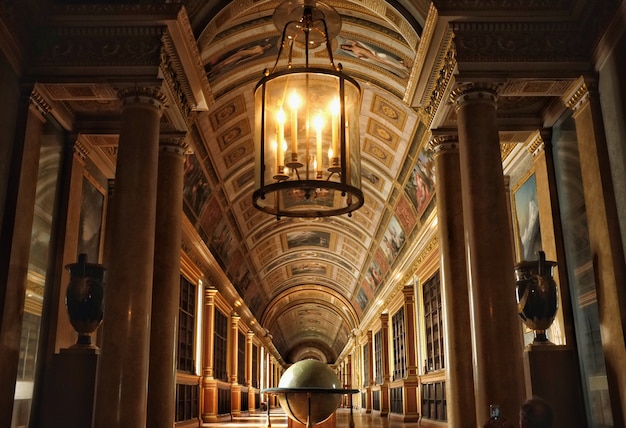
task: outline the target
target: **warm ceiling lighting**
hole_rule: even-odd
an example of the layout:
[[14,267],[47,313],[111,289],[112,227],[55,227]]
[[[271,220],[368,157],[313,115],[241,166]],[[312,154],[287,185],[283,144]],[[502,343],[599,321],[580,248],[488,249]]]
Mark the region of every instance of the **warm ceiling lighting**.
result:
[[[278,55],[272,71],[266,69],[255,90],[255,188],[253,196],[253,205],[263,211],[281,217],[323,217],[350,213],[363,205],[364,199],[361,187],[359,120],[361,92],[357,82],[342,72],[341,64],[335,65],[329,40],[338,35],[342,19],[334,9],[320,2],[301,0],[282,3],[275,11],[274,23],[282,32]],[[314,58],[328,58],[329,66],[310,65],[309,52],[315,52]],[[279,68],[278,64],[286,52],[286,67]],[[302,56],[303,65],[295,65],[294,57]]]

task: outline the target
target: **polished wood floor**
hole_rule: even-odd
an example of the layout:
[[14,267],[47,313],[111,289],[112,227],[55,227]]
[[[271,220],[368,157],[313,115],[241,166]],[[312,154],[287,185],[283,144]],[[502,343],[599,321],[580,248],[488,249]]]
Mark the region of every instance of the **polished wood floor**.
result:
[[[405,428],[418,426],[417,423],[405,423],[391,420],[387,418],[355,411],[353,414],[355,428]],[[202,427],[213,428],[221,427],[230,428],[263,428],[267,427],[267,413],[262,413],[235,418],[231,421],[226,421],[217,423],[203,424]],[[287,417],[281,408],[271,410],[271,428],[288,428]],[[336,428],[349,428],[349,410],[342,408],[337,410],[337,423]]]

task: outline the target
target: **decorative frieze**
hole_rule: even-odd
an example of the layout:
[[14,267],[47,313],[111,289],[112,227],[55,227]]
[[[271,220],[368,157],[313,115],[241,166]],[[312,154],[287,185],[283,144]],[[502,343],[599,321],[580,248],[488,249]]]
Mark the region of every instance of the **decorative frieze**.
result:
[[573,23],[535,22],[497,22],[456,22],[451,25],[455,36],[457,58],[459,62],[527,62],[587,61],[593,39]]
[[110,27],[90,26],[88,27],[47,27],[39,30],[34,37],[38,48],[35,59],[36,66],[63,67],[95,67],[138,66],[159,66],[162,40],[166,26],[150,26],[138,27],[120,26]]

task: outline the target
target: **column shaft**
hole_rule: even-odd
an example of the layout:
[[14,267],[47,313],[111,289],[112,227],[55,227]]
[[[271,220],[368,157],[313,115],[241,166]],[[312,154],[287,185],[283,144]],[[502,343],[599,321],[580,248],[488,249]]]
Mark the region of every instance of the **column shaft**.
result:
[[367,348],[368,352],[367,359],[368,365],[364,368],[367,372],[368,376],[368,384],[366,388],[366,413],[371,413],[373,408],[372,403],[373,398],[372,393],[372,388],[375,383],[374,377],[373,344],[373,334],[372,330],[367,330]]
[[389,385],[391,380],[390,375],[389,348],[389,313],[384,313],[380,315],[381,325],[382,351],[382,364],[383,382],[380,387],[380,401],[381,411],[380,416],[387,416],[389,413]]
[[453,95],[457,110],[463,213],[467,252],[471,302],[474,375],[476,402],[477,425],[481,426],[489,417],[489,404],[500,404],[503,416],[515,419],[525,394],[520,323],[518,318],[514,286],[514,264],[513,247],[511,239],[498,133],[496,126],[496,105],[497,89],[486,85],[482,87],[469,84],[457,89]]
[[134,93],[124,96],[116,171],[116,201],[109,231],[111,235],[111,250],[107,284],[105,288],[105,310],[103,328],[103,347],[98,369],[94,423],[94,428],[142,427],[146,425],[147,390],[151,300],[154,260],[154,252],[159,126],[162,105],[160,95],[156,92],[148,90],[142,94]]
[[246,335],[246,345],[245,358],[246,368],[245,372],[246,384],[248,388],[248,409],[244,409],[249,411],[253,411],[255,406],[254,398],[255,396],[252,384],[253,379],[252,378],[252,362],[253,342],[254,332],[248,331]]
[[580,165],[582,176],[584,197],[588,223],[590,245],[594,260],[599,315],[602,334],[602,342],[614,421],[616,427],[626,427],[626,345],[625,341],[626,329],[626,271],[623,244],[620,238],[619,215],[617,210],[608,151],[597,91],[585,82],[581,82],[579,87],[567,104],[574,109],[574,117],[579,148]]
[[30,107],[29,92],[21,97],[11,160],[10,174],[7,186],[7,198],[4,212],[0,216],[2,223],[0,229],[0,300],[0,384],[6,386],[0,389],[0,426],[11,426],[14,397],[14,387],[16,383],[19,360],[21,330],[25,297],[31,240],[24,237],[30,237],[32,232],[38,175],[42,129],[45,119],[34,107]]
[[158,165],[158,177],[154,272],[150,337],[150,354],[147,414],[147,426],[157,428],[171,428],[175,422],[176,404],[176,361],[177,333],[180,292],[180,258],[182,233],[181,229],[183,202],[184,156],[186,149],[183,137],[165,140],[161,144]]
[[405,342],[406,361],[407,375],[404,381],[404,392],[405,400],[403,400],[404,410],[404,422],[416,422],[419,418],[418,398],[419,396],[418,391],[419,385],[417,359],[416,329],[415,310],[415,301],[414,288],[411,284],[403,287],[404,301]]
[[434,137],[430,144],[434,151],[439,239],[440,247],[444,336],[444,348],[446,379],[447,420],[451,427],[474,427],[476,419],[476,405],[474,397],[474,388],[471,335],[467,334],[470,330],[470,310],[466,262],[459,152],[457,137]]
[[231,330],[229,346],[230,350],[230,365],[231,369],[229,374],[229,378],[231,385],[231,415],[240,415],[241,405],[240,387],[238,383],[238,343],[239,333],[238,326],[240,317],[234,310],[231,314]]
[[204,423],[217,422],[217,384],[214,378],[213,358],[214,352],[214,341],[215,297],[217,293],[216,288],[209,286],[204,291],[204,314],[203,337],[203,349],[202,390],[202,399],[201,416]]

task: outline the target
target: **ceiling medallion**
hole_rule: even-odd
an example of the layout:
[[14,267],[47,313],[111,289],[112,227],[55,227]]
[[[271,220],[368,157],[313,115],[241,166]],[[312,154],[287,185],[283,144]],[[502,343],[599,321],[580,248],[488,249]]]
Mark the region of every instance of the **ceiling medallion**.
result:
[[[255,89],[255,185],[252,204],[260,210],[276,216],[311,218],[349,214],[362,206],[365,200],[361,188],[359,117],[360,111],[361,91],[357,81],[343,73],[341,64],[335,65],[330,40],[338,34],[341,27],[341,18],[334,9],[320,2],[305,0],[283,2],[276,10],[274,16],[275,25],[283,32],[277,58],[272,70],[265,70]],[[329,64],[310,64],[309,51],[325,45]],[[304,50],[303,65],[294,64],[294,49]],[[283,55],[287,57],[285,66],[278,67]],[[319,63],[321,54],[311,59]]]

